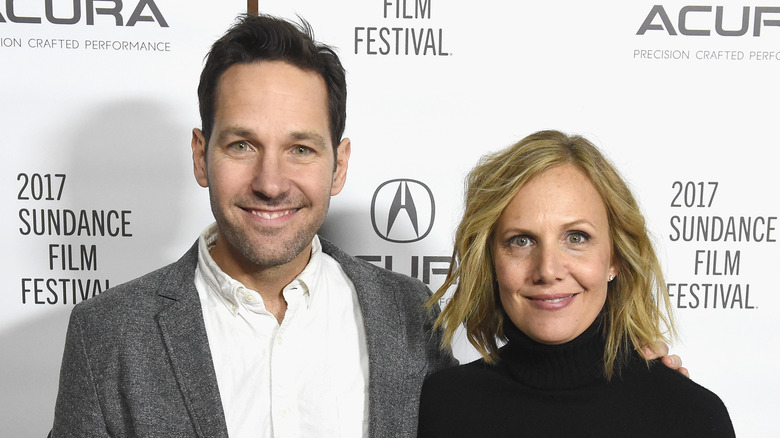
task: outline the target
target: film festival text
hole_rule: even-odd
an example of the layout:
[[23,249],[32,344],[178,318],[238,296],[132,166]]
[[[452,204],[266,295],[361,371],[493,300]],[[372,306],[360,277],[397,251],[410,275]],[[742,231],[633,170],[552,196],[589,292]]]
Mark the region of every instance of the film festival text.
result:
[[[354,27],[354,55],[436,56],[450,56],[449,48],[444,46],[445,32],[443,28],[430,26],[433,0],[382,0],[376,4],[381,6],[383,19],[391,24],[381,26],[371,25]],[[408,23],[422,23],[419,27]]]
[[63,173],[22,173],[17,174],[18,189],[17,200],[20,204],[17,231],[25,239],[47,238],[51,240],[43,246],[30,246],[44,249],[40,256],[45,266],[42,270],[48,272],[48,276],[30,275],[22,277],[20,281],[20,298],[23,305],[72,305],[101,293],[110,287],[109,279],[99,277],[99,245],[92,243],[96,239],[133,237],[131,226],[131,211],[108,209],[80,209],[62,208],[63,197],[67,189],[67,175]]
[[732,309],[753,310],[758,308],[755,296],[751,296],[751,283],[743,278],[744,264],[749,259],[750,247],[777,243],[777,216],[751,216],[706,214],[716,202],[720,185],[718,181],[674,181],[672,185],[673,193],[670,207],[682,210],[680,214],[672,214],[669,220],[670,230],[667,237],[673,245],[694,244],[694,248],[688,256],[689,277],[679,278],[667,283],[668,292],[674,306],[679,309]]

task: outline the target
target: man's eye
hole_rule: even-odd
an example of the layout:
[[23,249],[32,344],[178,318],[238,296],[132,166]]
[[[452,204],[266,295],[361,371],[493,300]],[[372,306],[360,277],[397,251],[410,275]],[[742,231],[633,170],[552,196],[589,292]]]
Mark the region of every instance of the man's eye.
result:
[[308,147],[299,145],[294,147],[293,152],[295,154],[303,155],[308,154],[312,152],[312,149]]
[[231,144],[230,147],[235,150],[240,151],[247,151],[251,149],[251,147],[248,142],[243,141],[239,141]]

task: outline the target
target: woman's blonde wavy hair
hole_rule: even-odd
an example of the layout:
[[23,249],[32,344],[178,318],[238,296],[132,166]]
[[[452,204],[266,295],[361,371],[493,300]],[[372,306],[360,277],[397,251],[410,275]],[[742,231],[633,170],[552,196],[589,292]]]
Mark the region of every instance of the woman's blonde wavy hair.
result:
[[499,217],[518,191],[531,179],[553,167],[568,164],[575,166],[586,174],[600,195],[606,206],[614,260],[618,269],[616,279],[609,283],[603,324],[606,347],[604,357],[604,373],[610,379],[626,362],[632,349],[640,349],[676,337],[671,308],[662,271],[637,202],[624,181],[614,167],[595,146],[583,137],[566,135],[557,131],[541,131],[528,136],[510,147],[482,158],[466,179],[465,211],[456,233],[453,255],[454,261],[444,283],[427,303],[432,307],[452,286],[456,286],[451,300],[436,320],[435,328],[443,330],[442,348],[450,347],[456,329],[463,323],[469,341],[490,364],[498,359],[497,339],[505,339],[503,329],[505,315],[498,296],[491,246],[492,236]]

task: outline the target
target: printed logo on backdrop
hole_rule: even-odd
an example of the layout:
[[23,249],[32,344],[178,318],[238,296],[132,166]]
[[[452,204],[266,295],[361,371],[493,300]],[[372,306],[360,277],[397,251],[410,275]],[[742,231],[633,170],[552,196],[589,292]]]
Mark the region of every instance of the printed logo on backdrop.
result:
[[65,173],[40,173],[22,172],[17,175],[18,191],[16,198],[21,206],[18,211],[18,233],[32,242],[47,239],[46,248],[39,256],[48,268],[49,276],[35,276],[29,275],[21,277],[20,298],[23,305],[71,305],[95,296],[110,288],[110,280],[99,276],[99,244],[74,244],[73,241],[121,239],[132,238],[131,210],[79,209],[68,208],[66,201],[70,181]]
[[720,183],[716,181],[679,181],[672,182],[671,205],[675,212],[669,219],[669,230],[667,237],[671,246],[684,247],[689,250],[687,262],[688,274],[673,279],[666,284],[674,307],[681,309],[708,310],[720,309],[739,310],[757,310],[760,295],[763,291],[751,289],[751,279],[745,277],[745,265],[764,263],[767,269],[757,269],[761,273],[776,268],[777,261],[763,257],[751,257],[751,248],[777,244],[778,232],[778,216],[769,214],[763,215],[718,214],[713,211],[720,201]]
[[[125,39],[119,40],[101,37],[102,30],[119,27],[131,27],[141,29],[145,32],[170,27],[163,13],[154,0],[86,0],[82,5],[82,0],[50,0],[24,1],[6,0],[0,7],[0,49],[63,50],[73,52],[104,52],[108,51],[137,52],[171,52],[171,42],[148,37],[141,40]],[[11,31],[23,28],[26,32],[30,29],[62,32],[60,36],[14,36]],[[83,38],[83,29],[76,38],[72,34],[73,28],[88,28],[90,36]]]
[[373,227],[378,236],[385,240],[396,243],[409,243],[421,240],[429,234],[433,227],[435,216],[435,202],[433,194],[428,186],[419,181],[410,179],[394,179],[382,183],[374,193],[371,205],[371,219]]
[[370,217],[374,231],[383,240],[404,245],[403,255],[379,254],[359,255],[358,258],[374,263],[386,269],[398,272],[420,280],[425,284],[430,286],[434,275],[441,279],[448,272],[452,257],[436,255],[415,254],[413,242],[418,242],[430,234],[435,222],[435,198],[430,188],[423,182],[412,179],[399,178],[386,181],[379,185],[373,195],[370,208]]
[[[701,5],[674,6],[654,5],[647,11],[646,15],[638,20],[638,29],[636,33],[642,43],[652,41],[655,46],[644,46],[633,49],[633,58],[637,60],[650,61],[684,61],[721,63],[746,62],[780,62],[780,10],[780,6],[738,6]],[[701,48],[691,48],[691,43],[703,43]],[[717,46],[728,41],[728,45]],[[735,42],[739,45],[736,49]]]
[[[382,19],[381,23],[354,27],[354,55],[433,56],[451,56],[450,47],[445,44],[445,29],[432,24],[435,17],[433,0],[368,0],[374,2],[377,20]],[[439,0],[436,6],[443,6],[448,4],[443,0]]]

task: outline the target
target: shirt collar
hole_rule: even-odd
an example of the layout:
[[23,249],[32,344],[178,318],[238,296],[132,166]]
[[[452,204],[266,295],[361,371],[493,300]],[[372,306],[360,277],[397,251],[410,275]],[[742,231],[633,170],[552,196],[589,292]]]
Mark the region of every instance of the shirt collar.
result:
[[[209,288],[215,292],[235,317],[242,307],[254,312],[256,306],[241,298],[248,291],[258,296],[257,303],[262,303],[262,300],[257,292],[248,288],[224,272],[216,263],[209,252],[216,243],[218,235],[217,224],[213,223],[202,232],[198,241],[198,268]],[[302,293],[307,309],[311,306],[311,292],[320,276],[323,253],[319,238],[316,234],[312,241],[311,255],[308,263],[299,275],[283,289],[283,294],[289,304],[293,294]]]

